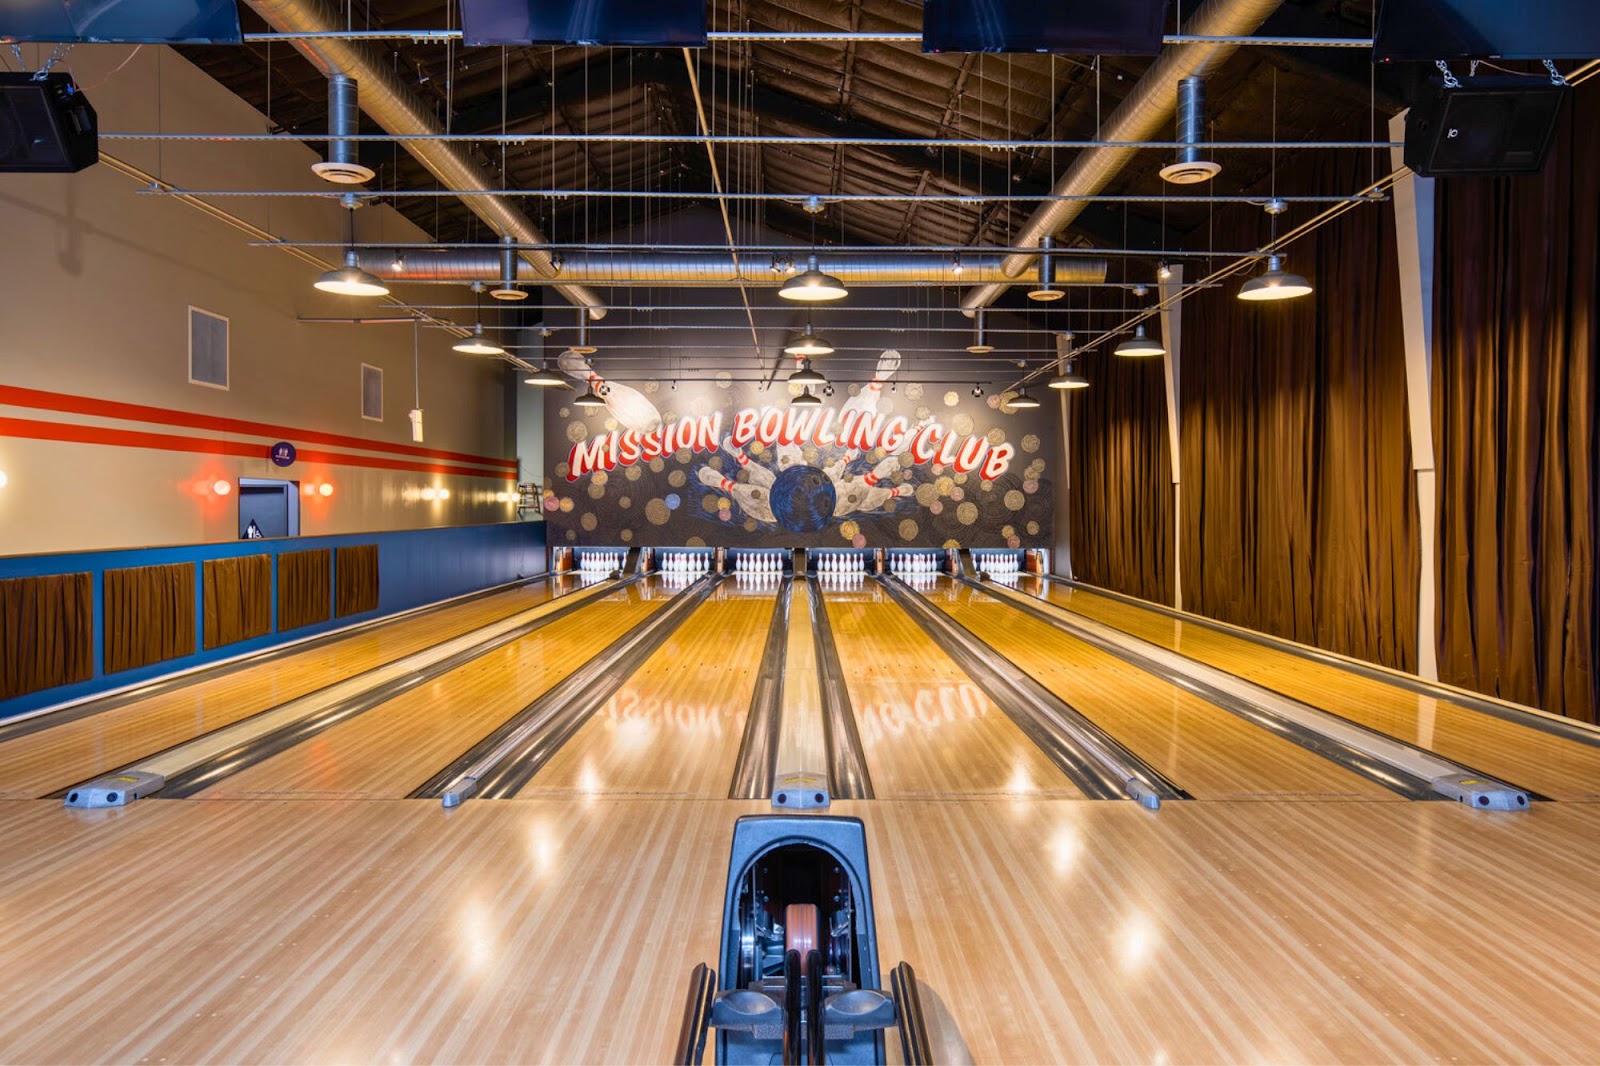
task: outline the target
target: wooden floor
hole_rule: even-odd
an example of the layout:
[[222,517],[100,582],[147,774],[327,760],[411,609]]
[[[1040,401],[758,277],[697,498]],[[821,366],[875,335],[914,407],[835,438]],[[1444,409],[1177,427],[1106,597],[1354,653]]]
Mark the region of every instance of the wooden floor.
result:
[[1572,743],[1450,702],[1429,697],[1196,624],[1058,583],[1029,580],[1025,586],[1033,595],[1047,595],[1050,603],[1112,626],[1455,760],[1476,770],[1557,799],[1600,799],[1600,748]]
[[371,627],[287,657],[248,666],[0,744],[0,797],[37,797],[89,779],[291,699],[514,615],[549,605],[553,598],[580,590],[570,578],[534,582],[496,595],[452,605],[388,624]]
[[1082,796],[1081,792],[957,666],[904,610],[875,586],[833,592],[824,585],[822,594],[855,715],[875,795],[879,798],[934,798],[988,794]]
[[[8,930],[0,946],[0,1060],[36,1063],[121,1062],[663,1062],[671,1049],[690,965],[714,958],[731,822],[760,803],[596,798],[477,801],[450,812],[429,801],[148,802],[117,812],[69,812],[48,801],[0,802],[0,849]],[[1439,803],[1175,803],[1154,814],[1128,804],[1033,797],[935,802],[878,800],[835,806],[867,821],[882,964],[914,963],[932,1012],[949,1011],[936,1043],[962,1042],[975,1062],[1600,1062],[1600,923],[1596,923],[1600,805],[1544,803],[1532,811],[1494,816]]]
[[1398,795],[1175,686],[1050,627],[987,594],[944,578],[926,596],[951,616],[1197,799],[1273,797],[1280,800],[1357,798],[1401,800]]
[[[568,1063],[657,1063],[671,1053],[691,965],[715,959],[733,820],[770,807],[725,796],[777,589],[721,585],[515,800],[470,800],[458,808],[399,798],[668,599],[650,582],[598,595],[575,613],[228,779],[192,800],[144,800],[122,810],[76,811],[31,796],[281,700],[538,603],[534,588],[450,608],[316,649],[256,694],[215,679],[160,697],[163,714],[110,712],[1,745],[0,782],[20,797],[0,800],[0,1063]],[[1600,807],[1589,749],[1442,703],[1428,709],[1402,691],[1088,594],[1061,597],[1066,606],[1352,717],[1354,702],[1408,740],[1424,736],[1488,771],[1491,757],[1517,758],[1516,781],[1567,800],[1502,814],[1397,798],[1083,646],[990,596],[933,591],[934,602],[1197,795],[1150,812],[1130,802],[1086,801],[901,609],[872,585],[822,592],[879,799],[833,805],[867,824],[882,967],[909,960],[920,974],[939,1062],[1600,1063]],[[821,716],[805,583],[791,606],[779,769],[818,758]]]

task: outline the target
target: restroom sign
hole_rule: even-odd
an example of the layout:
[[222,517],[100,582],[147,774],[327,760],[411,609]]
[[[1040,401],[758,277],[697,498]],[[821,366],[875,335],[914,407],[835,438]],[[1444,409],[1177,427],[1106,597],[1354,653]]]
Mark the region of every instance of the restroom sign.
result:
[[272,463],[279,467],[288,467],[296,461],[296,450],[290,442],[281,441],[269,446],[269,457]]

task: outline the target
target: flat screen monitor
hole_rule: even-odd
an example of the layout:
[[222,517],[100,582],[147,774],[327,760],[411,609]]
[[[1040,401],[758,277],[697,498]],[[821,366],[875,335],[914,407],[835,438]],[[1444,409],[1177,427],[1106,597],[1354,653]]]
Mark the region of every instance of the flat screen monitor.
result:
[[0,41],[183,44],[237,44],[243,42],[236,0],[0,0]]
[[1378,61],[1403,60],[1427,61],[1459,58],[1578,59],[1600,57],[1600,5],[1594,0],[1384,0],[1379,10],[1373,54]]
[[924,52],[1036,52],[1082,55],[1154,55],[1161,50],[1168,0],[925,0],[923,20],[922,47]]
[[461,0],[464,44],[478,46],[544,44],[560,45],[705,47],[707,40],[707,0]]

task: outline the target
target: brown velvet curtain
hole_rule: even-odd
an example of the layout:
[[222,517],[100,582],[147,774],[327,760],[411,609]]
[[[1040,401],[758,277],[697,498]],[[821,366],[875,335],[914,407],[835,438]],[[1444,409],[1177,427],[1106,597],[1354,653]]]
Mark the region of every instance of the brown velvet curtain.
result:
[[[1403,346],[1392,209],[1377,204],[1353,210],[1292,245],[1289,266],[1312,280],[1314,296],[1278,304],[1252,304],[1236,299],[1239,278],[1185,301],[1181,377],[1182,541],[1185,608],[1216,618],[1400,668],[1414,667],[1418,554],[1407,423]],[[1321,157],[1284,182],[1297,190],[1348,193],[1367,183],[1366,159]],[[1259,211],[1218,218],[1215,241],[1225,247],[1258,246],[1268,236]]]
[[267,554],[209,560],[203,562],[203,644],[208,649],[265,635],[271,630],[271,559]]
[[279,554],[278,559],[278,631],[285,631],[328,620],[331,616],[332,553],[329,549]]
[[7,699],[36,691],[89,679],[93,674],[93,602],[91,573],[70,574],[0,580],[0,699]]
[[379,599],[378,544],[337,548],[335,561],[336,591],[336,613],[339,617],[377,609]]
[[1439,183],[1438,284],[1433,384],[1440,515],[1439,587],[1440,671],[1443,680],[1593,722],[1597,706],[1594,544],[1596,536],[1596,360],[1600,238],[1600,136],[1600,86],[1586,85],[1575,92],[1542,175],[1501,179],[1456,179]]
[[104,574],[103,596],[104,670],[110,674],[195,653],[194,565],[189,563],[107,570]]
[[1172,602],[1172,493],[1170,453],[1167,440],[1164,373],[1161,359],[1128,359],[1097,352],[1080,357],[1079,370],[1093,382],[1091,388],[1067,393],[1068,430],[1073,460],[1070,518],[1073,573],[1080,580],[1153,601]]

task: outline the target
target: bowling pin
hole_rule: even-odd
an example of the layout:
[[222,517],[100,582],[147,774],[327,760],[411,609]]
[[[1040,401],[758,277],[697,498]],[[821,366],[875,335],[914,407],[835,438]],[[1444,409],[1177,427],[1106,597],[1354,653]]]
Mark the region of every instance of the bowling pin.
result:
[[608,411],[624,428],[644,432],[658,428],[663,420],[656,406],[639,391],[628,386],[606,381],[597,374],[583,355],[569,349],[558,357],[558,365],[563,372],[586,385],[603,400]]

